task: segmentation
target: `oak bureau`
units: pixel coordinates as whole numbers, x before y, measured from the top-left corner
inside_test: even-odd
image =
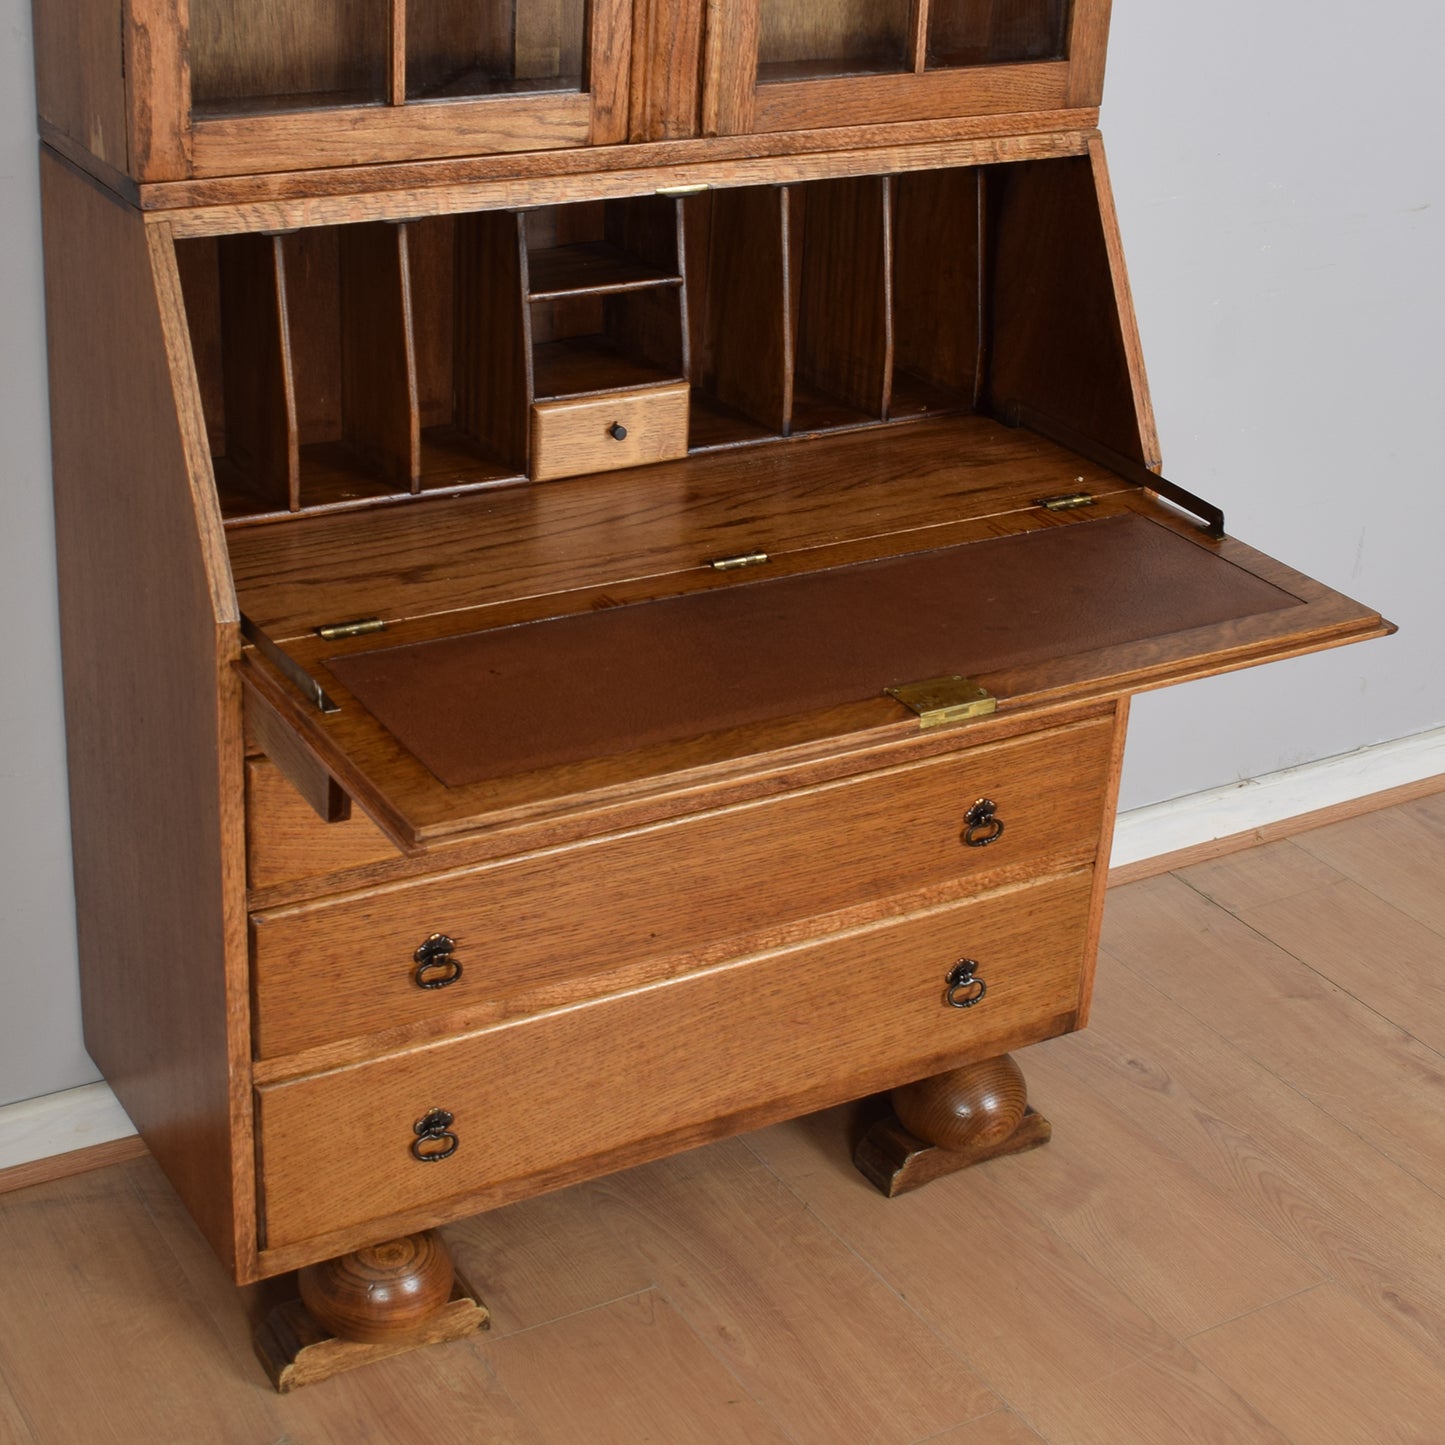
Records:
[[[53,426],[77,891],[88,1046],[198,1224],[239,1283],[300,1269],[303,1298],[263,1329],[260,1350],[282,1388],[377,1354],[475,1329],[484,1316],[432,1226],[801,1112],[891,1089],[894,1113],[858,1142],[858,1166],[889,1193],[1049,1137],[1008,1051],[1085,1025],[1129,695],[1138,690],[1388,633],[1379,615],[1229,538],[1217,509],[1164,480],[1097,126],[1109,0],[36,0]]]

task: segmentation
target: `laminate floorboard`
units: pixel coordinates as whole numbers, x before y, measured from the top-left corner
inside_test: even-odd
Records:
[[[381,1363],[283,1398],[272,1393],[251,1353],[250,1329],[286,1283],[235,1290],[149,1158],[0,1195],[0,1441],[5,1445],[720,1445],[1198,1445],[1442,1445],[1445,1439],[1445,793],[1433,795],[1112,891],[1091,1029],[1020,1054],[1034,1102],[1054,1122],[1054,1143],[885,1201],[851,1170],[848,1143],[868,1105],[838,1109],[495,1212],[446,1230],[460,1264],[494,1311],[489,1334]]]

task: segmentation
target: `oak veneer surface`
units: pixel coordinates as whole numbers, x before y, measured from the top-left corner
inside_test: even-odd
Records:
[[[1068,1029],[1078,1009],[1092,869],[1020,888],[1003,890],[805,945],[743,959],[683,978],[316,1076],[268,1085],[257,1091],[268,1248],[280,1247],[384,1215],[441,1208],[450,1200],[565,1168],[577,1179],[609,1151],[635,1149],[638,1158],[671,1151],[668,1139],[692,1128],[711,1138],[797,1111],[801,1101],[840,1100],[1008,1048],[1020,1035],[1040,1039]],[[451,1158],[425,1165],[410,1157],[415,1122],[434,1107],[452,1112],[459,1146]],[[988,995],[972,1010],[948,1008],[943,981],[963,949],[988,962]]]
[[[1092,860],[1099,841],[1113,750],[1113,725],[1101,720],[958,753],[563,851],[549,850],[500,865],[447,873],[415,883],[252,915],[258,1053],[271,1055],[464,1010],[501,1015],[575,1000],[749,951],[773,939],[781,925],[927,888],[977,887],[1004,871],[1010,876]],[[422,990],[413,984],[414,950],[434,931],[452,937],[463,975],[445,989]],[[994,800],[1006,833],[988,847],[964,846],[964,815],[979,797]],[[549,914],[557,921],[543,933],[535,921]]]
[[[76,888],[86,1044],[221,1257],[243,1268],[252,1226],[249,1115],[229,1061],[246,1030],[244,987],[228,967],[244,949],[239,698],[229,660],[237,645],[216,504],[187,480],[205,440],[197,409],[188,406],[167,349],[185,335],[169,242],[155,247],[141,223],[76,171],[47,155],[43,162],[55,486]]]
[[[1315,981],[1314,1049],[1334,1066],[1306,1077],[1256,1021],[1289,1018],[1290,1004],[1254,995],[1201,1019],[1200,917],[1159,918],[1159,893],[1136,884],[1110,891],[1110,945],[1132,951],[1128,964],[1106,954],[1092,1029],[1022,1053],[1032,1095],[1057,1123],[1049,1148],[950,1177],[899,1201],[876,1196],[848,1162],[849,1108],[718,1144],[506,1208],[445,1229],[462,1270],[483,1283],[493,1328],[478,1340],[379,1364],[317,1390],[274,1396],[251,1355],[250,1316],[273,1292],[237,1291],[152,1161],[135,1161],[0,1197],[0,1433],[24,1445],[204,1439],[226,1445],[281,1439],[348,1445],[380,1430],[391,1440],[635,1443],[649,1421],[670,1441],[713,1445],[744,1420],[744,1439],[926,1445],[1155,1445],[1174,1440],[1434,1445],[1445,1406],[1445,1268],[1439,1252],[1441,1196],[1410,1173],[1421,1156],[1339,1114],[1372,1092],[1384,1103],[1426,1097],[1396,1069],[1395,1045],[1358,1038],[1361,1009],[1412,1032],[1411,977],[1431,939],[1437,968],[1445,957],[1438,879],[1445,866],[1445,805],[1434,797],[1345,822],[1178,875],[1206,904],[1206,928],[1227,931],[1237,905],[1279,931],[1276,961]],[[1350,938],[1360,918],[1373,930],[1372,966],[1330,987],[1328,934]],[[168,1388],[155,1389],[154,1358],[164,1348]]]

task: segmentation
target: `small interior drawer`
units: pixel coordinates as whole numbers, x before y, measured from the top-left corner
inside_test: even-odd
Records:
[[[682,382],[660,387],[602,395],[538,402],[532,408],[532,476],[538,481],[632,467],[686,456],[688,445],[689,386]]]
[[[900,897],[929,887],[957,893],[1005,870],[1034,870],[1093,861],[1102,825],[1113,740],[1112,716],[936,757],[766,800],[437,876],[252,914],[256,1050],[264,1058],[472,1008],[517,1014],[672,975],[779,941],[782,931],[819,915],[863,907],[872,917],[914,906]],[[418,950],[436,934],[450,941],[445,960],[419,973]],[[983,798],[994,803],[996,821],[977,826],[967,844],[967,814]]]
[[[279,1247],[375,1218],[422,1210],[561,1169],[576,1180],[699,1141],[841,1101],[1069,1030],[1078,1014],[1093,870],[1086,869],[799,946],[741,959],[695,975],[325,1073],[268,1085],[257,1091],[267,1247]],[[964,955],[974,960],[986,990],[973,1007],[948,1006],[947,975]],[[449,1152],[448,1157],[420,1161],[417,1153]]]

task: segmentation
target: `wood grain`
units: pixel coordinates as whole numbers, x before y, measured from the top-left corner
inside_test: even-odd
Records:
[[[287,1054],[328,1041],[470,1009],[511,1010],[593,996],[622,981],[634,984],[752,948],[786,923],[931,887],[959,890],[985,881],[1089,860],[1097,843],[1112,750],[1112,731],[1105,721],[982,748],[770,801],[503,863],[429,878],[415,884],[252,916],[259,1053]],[[464,976],[447,989],[421,990],[412,984],[414,950],[438,931],[454,938]],[[1009,830],[996,847],[966,849],[961,841],[963,813],[984,794],[996,800]],[[533,921],[548,912],[564,922],[539,934]],[[907,820],[908,848],[897,848],[901,820]],[[684,898],[686,910],[665,901]]]
[[[1296,908],[1283,912],[1245,910],[1239,920],[1218,920],[1216,911],[1179,879],[1161,877],[1139,885],[1128,931],[1106,929],[1107,950],[1237,1044],[1427,1185],[1445,1193],[1445,1097],[1440,1088],[1441,1054],[1417,1035],[1439,1039],[1445,994],[1438,981],[1442,937],[1422,928],[1395,934],[1366,899],[1299,895]],[[1391,995],[1371,1001],[1368,990],[1378,948],[1388,948],[1398,935],[1398,954],[1391,970]],[[1185,929],[1198,940],[1186,960],[1159,950],[1159,939]],[[1349,1041],[1327,1043],[1341,1018],[1349,1022]],[[1321,956],[1320,935],[1339,934],[1339,949]],[[1271,920],[1289,951],[1268,941]],[[1299,932],[1301,912],[1314,918]],[[1390,1016],[1408,1019],[1405,1027],[1387,1021]]]
[[[324,821],[318,810],[304,798],[275,764],[264,758],[250,758],[246,762],[247,886],[254,890],[396,856],[394,844],[359,810],[344,822]]]
[[[1106,1098],[1170,1155],[1202,1180],[1224,1181],[1234,1203],[1314,1268],[1341,1284],[1374,1313],[1431,1351],[1445,1349],[1445,1281],[1437,1246],[1439,1196],[1269,1069],[1168,1001],[1144,979],[1106,957],[1100,961],[1093,1025],[1055,1053],[1069,1074]],[[1381,1229],[1380,1200],[1389,1199],[1390,1228]],[[1343,1023],[1333,1036],[1336,1043],[1348,1041],[1350,1028]]]
[[[907,1445],[991,1410],[997,1399],[872,1270],[811,1214],[805,1201],[784,1188],[739,1140],[673,1163],[648,1166],[609,1178],[585,1190],[589,1205],[602,1219],[620,1251],[644,1260],[658,1288],[791,1439],[814,1441],[870,1440],[882,1445]],[[759,1267],[739,1272],[738,1258],[753,1258]]]
[[[189,0],[188,44],[192,102],[197,114],[244,109],[247,102],[324,105],[338,96],[360,101],[383,99],[387,86],[390,32],[388,0],[341,0],[340,4],[299,3],[295,0]]]
[[[539,402],[532,407],[531,474],[536,481],[623,469],[686,456],[690,390],[685,382],[674,385],[618,393],[614,395]]]
[[[182,236],[203,236],[370,219],[407,220],[473,210],[535,206],[629,196],[691,186],[729,187],[903,171],[1083,154],[1097,111],[1070,111],[1056,123],[1047,113],[994,120],[945,120],[844,128],[836,131],[837,150],[818,151],[811,133],[634,145],[594,150],[565,149],[493,156],[484,164],[468,158],[408,165],[394,162],[243,177],[231,176],[140,188],[138,199],[153,220],[167,219]]]
[[[893,356],[891,213],[889,178],[818,182],[803,190],[805,226],[790,253],[802,276],[796,351],[797,384],[872,420],[888,415]],[[801,399],[795,391],[793,429],[812,429],[799,413]]]
[[[1445,1414],[1445,1377],[1438,1352],[1424,1353],[1370,1314],[1337,1285],[1326,1284],[1192,1339],[1189,1348],[1284,1434],[1292,1438],[1321,1438],[1321,1422],[1328,1421],[1327,1438],[1425,1444],[1438,1436],[1440,1421]]]
[[[481,1193],[563,1168],[575,1179],[606,1171],[608,1156],[627,1150],[634,1161],[670,1151],[683,1137],[718,1137],[822,1100],[850,1097],[1065,1030],[1075,1016],[1090,876],[1088,870],[1033,886],[1026,898],[1008,890],[792,949],[741,960],[686,978],[326,1074],[268,1085],[258,1092],[268,1247],[284,1246],[383,1215],[426,1211],[439,1219],[474,1211]],[[955,959],[960,928],[972,950],[1000,960],[987,1000],[967,1013],[944,1007],[940,980]],[[408,1152],[415,1121],[438,1106],[453,1114],[460,1145],[452,1159],[418,1166]],[[705,1041],[696,1034],[697,1017],[712,1021]],[[809,1019],[806,1034],[793,1025],[801,1015]]]
[[[560,1379],[549,1350],[528,1333],[501,1341],[486,1350],[487,1361],[505,1391],[535,1424],[542,1440],[563,1440],[585,1424],[587,1438],[601,1445],[623,1445],[650,1438],[676,1445],[789,1445],[790,1437],[740,1388],[731,1372],[711,1354],[663,1295],[653,1289],[561,1321],[554,1328],[571,1364]],[[618,1389],[618,1380],[628,1381],[627,1390]]]
[[[240,909],[243,901],[239,697],[228,666],[239,646],[214,494],[204,492],[204,423],[187,367],[185,323],[169,237],[151,244],[140,222],[63,164],[47,158],[44,168],[53,437],[76,882],[87,1045],[222,1259],[242,1275],[250,1268],[251,1190],[245,1067],[234,1068],[236,1037],[248,1031]]]
[[[706,272],[693,283],[703,298],[698,308],[704,330],[702,350],[707,359],[705,368],[695,364],[694,375],[708,395],[777,436],[786,435],[791,422],[794,372],[794,330],[787,298],[792,261],[787,192],[783,187],[750,187],[717,192],[707,205]]]
[[[1144,393],[1136,349],[1129,344],[1134,322],[1126,317],[1127,292],[1120,290],[1109,237],[1113,214],[1107,211],[1098,158],[1041,167],[1026,165],[993,174],[995,288],[992,297],[987,405],[998,416],[1013,402],[1023,403],[1148,466],[1158,463],[1149,446],[1150,427],[1138,404]]]
[[[128,115],[122,45],[122,25],[118,23],[115,7],[88,0],[47,0],[34,6],[32,14],[36,64],[37,102],[40,118],[109,167],[125,174],[129,160]]]
[[[628,141],[639,142],[681,139],[697,135],[700,121],[702,53],[706,0],[635,0],[633,7],[633,34]]]
[[[144,1157],[148,1151],[139,1136],[132,1136],[68,1151],[8,1167],[0,1171],[0,1194],[20,1190],[90,1172],[132,1159]]]

